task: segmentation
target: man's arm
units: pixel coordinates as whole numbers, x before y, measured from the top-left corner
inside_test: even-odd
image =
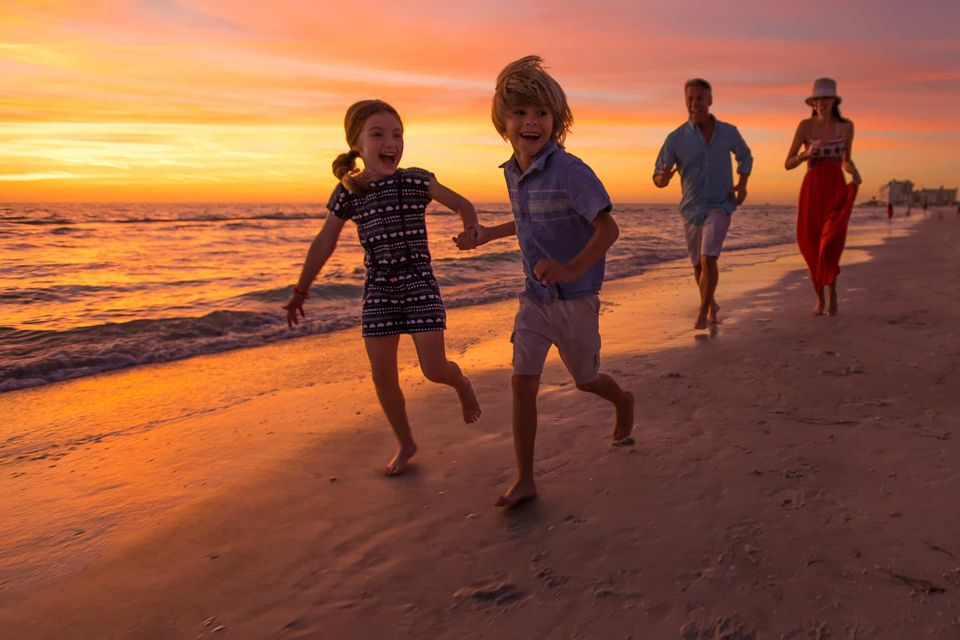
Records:
[[[653,183],[659,188],[665,188],[669,183],[675,171],[676,158],[669,144],[669,138],[661,148],[655,163],[655,171],[653,175]]]
[[[736,204],[739,205],[743,203],[747,196],[747,184],[749,176],[752,171],[753,158],[749,148],[739,131],[734,126],[733,130],[734,138],[731,147],[731,149],[735,156],[737,164],[737,171],[739,178],[737,183],[733,189],[736,199]]]

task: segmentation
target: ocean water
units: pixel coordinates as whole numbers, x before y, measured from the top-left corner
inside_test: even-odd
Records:
[[[256,204],[94,204],[16,205],[0,205],[0,393],[137,365],[263,344],[309,334],[358,327],[364,279],[363,254],[351,222],[345,227],[336,251],[312,287],[303,324],[289,331],[281,308],[298,276],[309,243],[322,226],[326,211],[322,205]],[[459,252],[450,239],[460,230],[460,218],[432,204],[428,212],[428,231],[435,272],[448,307],[472,305],[513,297],[523,288],[520,255],[515,239],[503,239],[471,252]],[[679,216],[674,205],[618,205],[614,212],[622,231],[607,258],[607,279],[637,275],[653,264],[686,256]],[[794,242],[795,207],[755,205],[738,209],[724,251]],[[490,224],[510,220],[509,204],[477,206],[481,221]],[[882,208],[857,208],[851,225],[885,225]]]

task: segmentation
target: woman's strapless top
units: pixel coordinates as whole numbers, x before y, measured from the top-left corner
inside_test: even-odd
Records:
[[[821,140],[821,146],[811,154],[811,160],[835,159],[833,160],[843,161],[845,154],[845,141],[843,137],[833,139]],[[814,141],[808,140],[808,145]]]

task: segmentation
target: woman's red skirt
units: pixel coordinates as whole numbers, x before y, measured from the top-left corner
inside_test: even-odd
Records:
[[[833,160],[821,160],[812,164],[805,175],[800,192],[797,237],[800,250],[809,268],[811,280],[815,290],[819,292],[826,285],[833,284],[840,271],[839,262],[844,246],[848,226],[857,191],[857,184],[846,184],[840,162]]]

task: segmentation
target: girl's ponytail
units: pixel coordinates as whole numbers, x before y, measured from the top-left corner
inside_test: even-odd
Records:
[[[363,100],[351,105],[347,110],[344,120],[344,126],[348,145],[352,147],[357,145],[364,124],[369,117],[377,113],[385,112],[393,115],[402,123],[399,115],[395,109],[387,103],[380,100]],[[367,193],[371,190],[370,183],[376,178],[365,171],[361,172],[356,170],[356,159],[360,154],[354,150],[338,155],[332,164],[333,173],[348,190],[353,193]]]
[[[351,150],[336,157],[332,164],[333,173],[337,178],[337,179],[342,181],[344,176],[348,174],[355,169],[356,165],[355,161],[359,154],[355,151]]]

